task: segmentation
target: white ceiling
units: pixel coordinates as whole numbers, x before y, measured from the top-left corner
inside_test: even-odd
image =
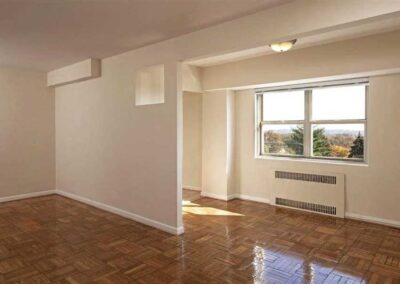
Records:
[[[288,2],[293,0],[95,0],[89,1],[73,0],[0,0],[0,64],[43,70],[48,71],[91,57],[96,58],[103,58],[200,29],[206,27]]]

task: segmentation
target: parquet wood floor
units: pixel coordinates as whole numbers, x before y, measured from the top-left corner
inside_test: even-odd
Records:
[[[202,198],[184,206],[185,235],[175,236],[163,232],[60,196],[53,195],[0,204],[0,283],[295,283],[400,283],[400,230],[383,226],[304,213],[278,208],[263,204],[238,200],[226,202]]]

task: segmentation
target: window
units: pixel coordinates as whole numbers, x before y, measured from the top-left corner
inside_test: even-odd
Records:
[[[316,85],[297,86],[291,89],[263,90],[256,90],[257,152],[259,156],[282,156],[321,159],[330,159],[352,161],[365,161],[366,137],[366,109],[368,81],[364,79],[355,81],[332,82]]]

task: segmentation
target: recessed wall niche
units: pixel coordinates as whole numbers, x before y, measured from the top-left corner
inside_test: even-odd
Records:
[[[158,104],[164,103],[164,65],[156,65],[141,69],[136,72],[135,83],[135,106],[145,105]]]

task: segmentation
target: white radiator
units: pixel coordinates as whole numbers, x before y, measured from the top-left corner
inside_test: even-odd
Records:
[[[339,217],[344,218],[345,205],[344,188],[344,174],[320,172],[309,172],[285,170],[274,170],[272,174],[273,183],[272,204],[279,206],[312,212]]]

